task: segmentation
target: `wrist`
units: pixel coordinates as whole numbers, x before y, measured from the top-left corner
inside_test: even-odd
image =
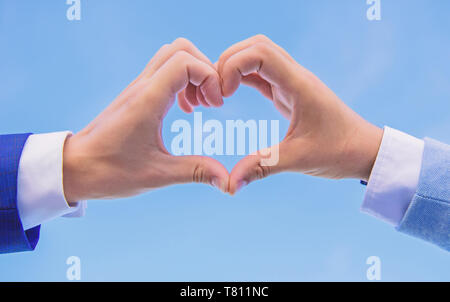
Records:
[[[356,178],[367,182],[369,179],[373,169],[381,144],[384,132],[384,130],[376,126],[366,122],[367,124],[364,130],[357,139],[357,143],[356,148],[360,158],[357,171]]]
[[[83,171],[86,165],[82,158],[81,154],[78,139],[79,141],[78,135],[72,135],[68,136],[65,142],[63,152],[63,187],[64,193],[67,203],[71,206],[75,206],[79,201],[89,199],[85,191],[85,186],[82,181],[83,179],[83,174],[86,175]]]

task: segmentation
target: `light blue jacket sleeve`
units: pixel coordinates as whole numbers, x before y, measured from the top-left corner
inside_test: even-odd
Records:
[[[400,224],[397,229],[401,232],[423,239],[441,247],[450,252],[450,146],[431,139],[425,139],[425,146],[422,163],[421,173],[417,190],[411,203]]]

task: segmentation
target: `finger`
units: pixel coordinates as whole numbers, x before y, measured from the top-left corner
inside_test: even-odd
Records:
[[[215,62],[213,65],[214,69],[216,69],[216,70],[219,74],[219,61]]]
[[[159,59],[162,55],[163,54],[167,52],[167,50],[170,46],[170,44],[164,44],[155,54],[147,64],[143,71],[139,74],[139,76],[128,86],[130,87],[132,86],[147,74],[151,66],[154,64],[155,60]]]
[[[197,86],[195,86],[191,83],[189,83],[185,90],[184,89],[185,93],[186,100],[191,106],[192,107],[198,106],[200,104],[200,100],[197,97]],[[205,103],[208,108],[209,106],[205,100]]]
[[[132,87],[138,84],[145,76],[150,77],[175,53],[180,50],[186,51],[191,54],[195,57],[204,62],[212,66],[214,66],[209,59],[188,40],[183,38],[177,38],[173,43],[164,45],[159,49],[148,63],[144,69],[134,81],[129,84],[122,94],[123,97],[117,98],[105,111],[105,113],[109,113],[114,111],[121,107],[129,99],[127,96],[128,94],[133,93]],[[185,111],[187,108],[186,106],[181,110]],[[184,103],[181,104],[185,105]]]
[[[267,43],[258,43],[236,53],[223,62],[223,66],[220,72],[219,72],[222,79],[222,88],[224,96],[230,96],[237,90],[243,78],[256,72],[262,79],[275,86],[282,86],[293,80],[292,63],[273,46]]]
[[[256,89],[263,95],[267,98],[273,101],[274,100],[272,88],[272,85],[271,85],[257,74],[252,74],[242,78],[242,84],[252,87]],[[276,108],[286,119],[291,120],[291,112],[293,111],[281,102],[275,100],[274,105]]]
[[[196,107],[200,105],[201,105],[205,107],[211,107],[211,106],[207,101],[203,95],[201,91],[199,86],[194,86],[193,84],[189,83],[187,87],[187,88],[184,89],[184,95],[186,100],[191,107]]]
[[[174,175],[175,183],[191,183],[191,182],[208,184],[214,186],[226,194],[228,191],[228,184],[229,174],[226,168],[221,163],[214,159],[202,156],[172,156],[169,164],[172,171],[176,171],[176,175]]]
[[[193,109],[187,100],[186,101],[185,94],[185,90],[182,90],[182,91],[178,93],[178,101],[180,109],[186,113],[192,113],[193,111]]]
[[[138,77],[126,88],[128,89],[135,85],[141,79],[146,76],[151,77],[171,56],[178,51],[181,50],[185,51],[191,54],[195,57],[204,62],[213,66],[214,66],[208,58],[201,51],[196,48],[194,44],[188,40],[184,38],[178,38],[172,43],[163,45],[155,54]]]
[[[210,106],[206,100],[200,88],[200,87],[197,86],[196,89],[196,98],[200,104],[201,104],[206,107],[210,107]]]
[[[221,93],[219,76],[214,68],[184,51],[179,51],[172,56],[158,71],[150,81],[148,90],[153,96],[157,95],[160,100],[169,100],[182,90],[188,87],[189,82],[195,86],[199,86],[204,96],[208,103],[217,106],[223,105],[223,101]]]
[[[184,38],[177,38],[173,43],[162,49],[157,53],[149,64],[144,73],[149,77],[153,76],[157,70],[163,66],[174,54],[180,51],[184,51],[190,54],[194,57],[203,62],[213,67],[213,65],[206,55],[203,54],[193,43],[188,40]]]
[[[229,192],[232,196],[245,186],[257,180],[262,179],[274,174],[280,173],[287,170],[289,166],[289,149],[284,141],[279,144],[271,147],[248,156],[244,158],[235,165],[230,174],[229,183]]]
[[[254,73],[251,74],[247,76],[245,76],[241,79],[242,84],[249,86],[258,90],[262,95],[271,100],[273,100],[272,85],[271,87],[270,83],[261,78],[258,74]]]
[[[293,63],[296,61],[281,47],[265,36],[260,34],[247,39],[236,44],[227,49],[221,56],[218,62],[217,69],[219,72],[222,70],[224,62],[226,62],[230,57],[239,52],[247,48],[259,43],[266,43],[272,46],[277,49],[280,53]]]

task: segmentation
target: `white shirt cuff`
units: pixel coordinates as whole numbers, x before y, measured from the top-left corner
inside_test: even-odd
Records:
[[[72,217],[80,217],[84,215],[86,206],[86,202],[79,202],[76,207],[70,207],[65,198],[63,187],[63,150],[66,139],[72,132],[58,132],[46,134],[31,135],[25,144],[20,161],[18,173],[17,204],[19,213],[24,230],[30,229],[47,221],[61,216]]]
[[[361,210],[382,220],[395,226],[399,225],[404,215],[410,204],[417,189],[420,175],[424,145],[424,141],[389,127],[385,127],[384,135],[378,155],[368,183],[364,201]]]

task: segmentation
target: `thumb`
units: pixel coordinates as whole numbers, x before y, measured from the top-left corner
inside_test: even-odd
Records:
[[[229,187],[229,193],[232,195],[236,194],[240,189],[254,181],[268,177],[270,175],[280,173],[287,170],[289,166],[289,162],[288,149],[285,142],[281,142],[280,144],[257,152],[257,153],[247,156],[237,163],[230,174]]]
[[[228,188],[229,174],[227,169],[219,162],[215,159],[203,156],[173,156],[172,159],[173,170],[175,173],[175,183],[202,183],[211,185],[226,193],[228,192]]]

